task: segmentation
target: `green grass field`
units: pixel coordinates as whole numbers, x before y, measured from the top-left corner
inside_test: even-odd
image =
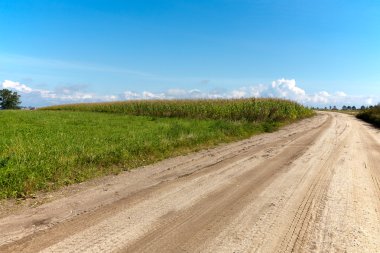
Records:
[[[0,111],[0,124],[2,128],[0,135],[0,198],[28,196],[37,191],[48,191],[67,185],[84,181],[99,176],[116,173],[152,163],[167,158],[213,146],[217,144],[243,139],[258,133],[276,130],[280,126],[295,119],[291,116],[280,121],[269,120],[250,122],[246,120],[234,120],[208,119],[176,118],[126,115],[121,113],[104,113],[84,111],[42,111]],[[296,116],[300,118],[312,115],[308,110],[306,114]]]

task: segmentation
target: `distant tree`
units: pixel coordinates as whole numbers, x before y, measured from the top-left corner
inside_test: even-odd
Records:
[[[3,89],[1,90],[0,91],[0,108],[3,109],[17,109],[21,108],[19,106],[21,103],[20,99],[20,95],[16,94],[18,93],[7,89]]]
[[[353,108],[351,106],[347,106],[347,110],[351,110]]]
[[[365,110],[366,108],[363,104],[360,109],[361,110]]]
[[[335,106],[333,106],[333,110],[337,110],[337,107]]]
[[[347,110],[347,106],[345,105],[343,105],[342,110]]]
[[[356,106],[352,106],[351,110],[352,109],[353,110],[357,110]]]

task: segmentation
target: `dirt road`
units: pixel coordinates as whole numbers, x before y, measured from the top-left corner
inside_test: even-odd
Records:
[[[167,160],[160,163],[107,179],[97,185],[44,205],[17,213],[0,219],[0,252],[221,252],[380,252],[380,132],[348,115],[331,113],[326,113],[289,126],[275,133],[260,135],[250,139],[185,156]]]

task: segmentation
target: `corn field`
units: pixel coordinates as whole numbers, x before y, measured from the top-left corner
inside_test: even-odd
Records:
[[[255,122],[274,121],[278,122],[295,120],[313,115],[313,111],[295,102],[281,99],[253,98],[251,99],[211,99],[189,100],[138,100],[118,102],[92,103],[69,104],[65,105],[53,106],[41,108],[43,110],[60,110],[79,111],[100,112],[115,113],[139,116],[167,117],[220,120],[241,121]]]

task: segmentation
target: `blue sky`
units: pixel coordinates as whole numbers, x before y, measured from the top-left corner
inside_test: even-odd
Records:
[[[83,0],[72,1],[68,0],[0,0],[0,81],[3,87],[16,90],[22,94],[24,105],[43,105],[87,101],[102,101],[144,98],[219,97],[272,96],[294,99],[308,105],[376,104],[380,101],[380,2],[368,0],[286,0],[219,0],[199,1],[163,0],[159,1]]]

